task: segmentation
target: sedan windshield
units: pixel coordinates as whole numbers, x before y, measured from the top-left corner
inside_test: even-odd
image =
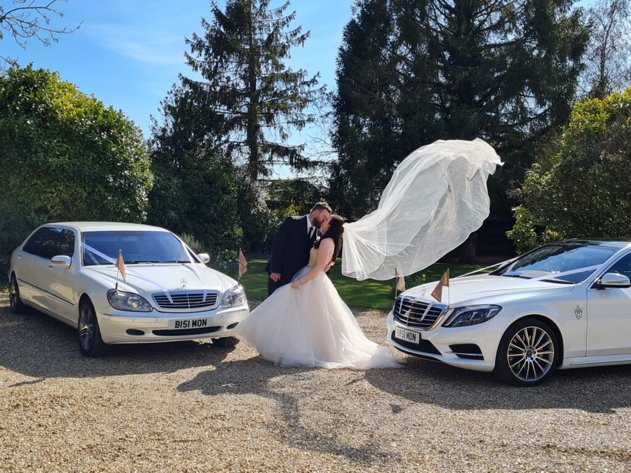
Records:
[[[191,261],[186,249],[174,235],[168,232],[144,231],[97,231],[83,233],[83,262],[84,266],[113,264],[117,259],[119,250],[121,251],[125,264],[158,263],[187,263]]]
[[[493,274],[511,277],[517,277],[529,279],[538,278],[546,281],[564,284],[572,284],[582,282],[587,278],[601,265],[619,249],[592,242],[570,242],[544,246],[524,255],[512,263],[498,270]]]

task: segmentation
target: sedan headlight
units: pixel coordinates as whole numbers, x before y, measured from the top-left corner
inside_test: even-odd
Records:
[[[152,307],[144,298],[137,294],[110,289],[107,293],[107,298],[109,303],[113,308],[124,311],[147,312],[152,311]]]
[[[247,299],[245,294],[244,289],[240,284],[229,289],[224,293],[221,304],[222,307],[231,307],[243,305],[247,303]]]
[[[467,306],[454,309],[453,311],[443,324],[444,327],[451,327],[449,328],[468,326],[483,323],[491,319],[500,311],[502,307],[498,305],[478,305],[474,306]]]

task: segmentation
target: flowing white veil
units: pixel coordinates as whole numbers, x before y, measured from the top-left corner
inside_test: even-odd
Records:
[[[400,163],[383,193],[377,209],[355,222],[345,224],[342,269],[343,275],[361,280],[368,279],[385,280],[400,275],[410,275],[430,265],[465,241],[469,234],[479,228],[489,213],[490,204],[486,184],[488,178],[502,162],[492,147],[480,138],[472,141],[456,140],[440,140],[415,150]]]

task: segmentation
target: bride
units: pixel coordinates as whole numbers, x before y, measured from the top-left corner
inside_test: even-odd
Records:
[[[370,341],[362,332],[352,313],[340,297],[323,270],[339,255],[344,233],[344,254],[342,260],[342,274],[359,280],[368,279],[385,280],[417,273],[465,241],[469,234],[479,228],[489,213],[490,202],[486,185],[488,177],[502,162],[492,147],[481,139],[469,140],[440,140],[417,149],[400,163],[382,194],[377,209],[355,222],[345,224],[341,217],[332,215],[322,224],[323,236],[311,251],[309,264],[294,276],[292,283],[280,287],[237,326],[236,336],[253,345],[264,358],[284,366],[296,366],[361,369],[395,367],[399,366],[393,353],[387,348]]]
[[[321,229],[324,233],[311,250],[309,263],[294,276],[292,283],[280,287],[256,308],[237,328],[237,336],[254,346],[263,358],[284,366],[304,366],[311,367],[365,369],[399,367],[396,357],[390,350],[371,341],[363,333],[351,311],[342,300],[324,270],[341,252],[344,219],[336,215],[332,215],[322,223]]]

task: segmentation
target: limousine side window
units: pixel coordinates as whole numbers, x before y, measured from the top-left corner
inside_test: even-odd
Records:
[[[70,230],[54,227],[45,227],[36,231],[26,243],[23,248],[23,251],[48,259],[58,255],[64,255],[72,257],[74,252],[74,241],[75,243],[74,233]]]

